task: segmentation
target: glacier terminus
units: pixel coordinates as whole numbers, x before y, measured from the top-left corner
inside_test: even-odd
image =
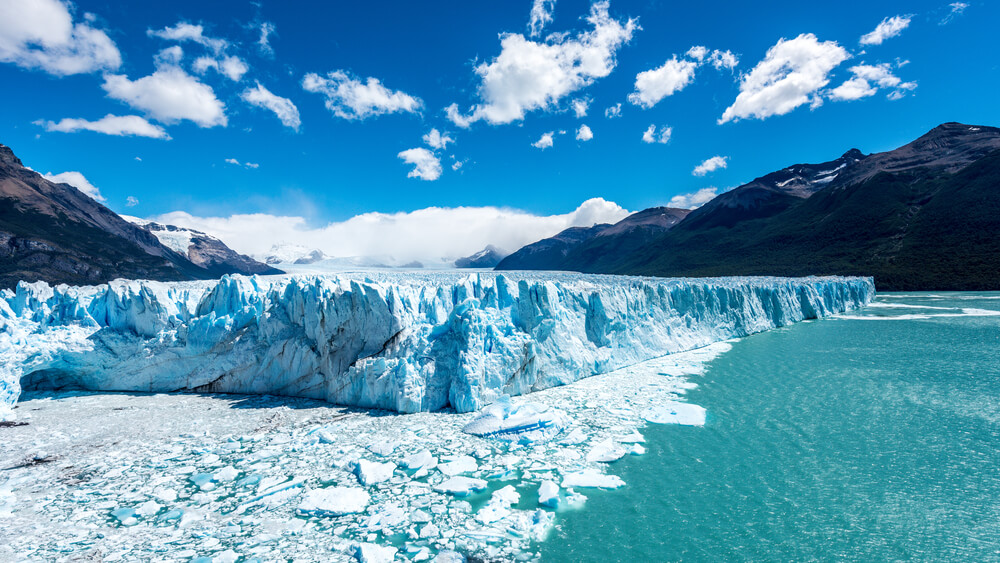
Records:
[[[119,280],[100,286],[73,287],[23,283],[0,293],[0,412],[10,419],[21,388],[159,392],[187,391],[262,394],[320,399],[336,404],[409,413],[447,409],[473,412],[502,398],[555,387],[661,356],[865,306],[875,295],[873,279],[844,277],[673,279],[567,274],[491,274],[365,272],[314,276],[227,276],[215,282],[156,282]]]

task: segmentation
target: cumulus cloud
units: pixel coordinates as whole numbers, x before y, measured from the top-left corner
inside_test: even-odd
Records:
[[[608,1],[594,3],[586,20],[594,29],[574,35],[552,34],[544,42],[533,41],[519,34],[503,34],[501,41],[501,53],[490,62],[481,64],[474,70],[481,80],[477,93],[482,101],[465,114],[459,111],[457,104],[447,107],[447,115],[457,126],[466,127],[479,120],[485,120],[492,124],[504,124],[523,119],[527,111],[550,109],[567,96],[610,74],[616,65],[615,55],[618,49],[632,38],[633,32],[639,27],[633,18],[623,23],[610,17]]]
[[[153,74],[133,81],[124,75],[105,75],[102,87],[110,97],[124,102],[136,109],[144,111],[151,117],[164,123],[175,123],[182,120],[189,120],[202,127],[227,126],[227,120],[224,105],[216,96],[212,88],[200,82],[178,66],[166,65],[158,68]]]
[[[387,88],[376,78],[370,77],[362,81],[341,70],[336,70],[324,76],[314,73],[305,74],[302,85],[306,91],[322,94],[325,98],[325,106],[338,117],[351,120],[399,112],[417,113],[422,106],[421,100],[401,91],[394,91]]]
[[[888,39],[899,35],[903,30],[907,28],[911,21],[911,16],[898,16],[888,17],[882,20],[873,31],[861,37],[860,44],[865,45],[879,45]]]
[[[668,207],[687,209],[692,209],[697,208],[714,199],[717,195],[718,190],[714,187],[707,187],[694,192],[677,195],[671,198],[668,203]]]
[[[657,133],[657,126],[651,124],[644,132],[642,136],[642,141],[646,143],[655,143],[664,144],[668,143],[672,135],[672,128],[667,126],[661,127]]]
[[[417,178],[428,181],[433,181],[438,179],[442,172],[442,168],[440,160],[434,153],[425,148],[420,147],[406,150],[399,153],[398,157],[408,164],[412,164],[414,167],[406,176],[412,178]]]
[[[538,141],[532,143],[532,146],[543,150],[549,148],[553,146],[553,142],[554,130],[546,133],[542,134]]]
[[[590,100],[585,98],[579,98],[574,100],[570,103],[576,117],[581,118],[586,117],[589,109]]]
[[[1,0],[0,5],[0,62],[12,63],[24,68],[39,69],[57,76],[62,76],[106,70],[116,70],[121,64],[121,55],[115,44],[106,33],[83,22],[76,23],[70,11],[70,4],[57,0]]]
[[[969,4],[964,2],[956,2],[949,4],[950,11],[939,23],[939,25],[946,25],[962,14],[969,6]]]
[[[44,127],[46,131],[70,133],[80,131],[90,131],[109,135],[122,136],[136,136],[167,140],[171,138],[162,127],[151,123],[142,117],[133,115],[125,116],[117,116],[109,114],[104,117],[95,121],[77,118],[65,118],[57,122],[40,120],[33,122],[37,125]]]
[[[218,53],[224,50],[228,47],[228,42],[223,39],[207,37],[204,33],[204,28],[200,25],[195,25],[185,22],[180,22],[171,28],[169,26],[159,30],[147,29],[147,35],[165,40],[179,42],[190,41],[204,46]]]
[[[739,63],[739,58],[729,50],[724,51],[714,50],[710,56],[709,61],[716,70],[726,69],[732,71]]]
[[[446,208],[434,207],[401,213],[367,213],[312,229],[303,217],[260,214],[237,215],[226,217],[197,217],[184,212],[175,212],[150,218],[157,222],[195,229],[218,237],[240,253],[262,256],[278,241],[319,249],[328,255],[336,257],[371,256],[392,258],[397,265],[417,260],[427,262],[443,258],[456,258],[476,253],[490,243],[501,248],[515,249],[553,235],[569,227],[589,227],[599,223],[615,223],[631,213],[615,203],[596,198],[584,202],[570,213],[542,216],[516,209],[493,207],[466,207]]]
[[[161,50],[156,54],[154,56],[154,61],[157,66],[167,64],[177,65],[182,61],[184,53],[182,47],[175,45]]]
[[[647,109],[652,107],[663,99],[680,91],[692,83],[697,69],[705,64],[710,64],[717,69],[725,68],[731,71],[738,63],[738,59],[729,51],[710,50],[703,46],[693,46],[686,53],[684,59],[675,55],[660,67],[638,73],[635,82],[635,91],[628,96],[628,100],[633,104]]]
[[[68,184],[76,188],[81,192],[99,202],[105,202],[106,200],[102,195],[97,187],[87,180],[81,172],[75,171],[69,171],[56,174],[47,173],[42,176],[53,183],[61,183]]]
[[[274,94],[258,82],[255,87],[246,89],[241,95],[241,99],[254,106],[264,108],[274,113],[279,119],[283,125],[298,131],[301,124],[299,110],[291,100]]]
[[[441,133],[435,128],[431,128],[433,129],[422,137],[424,142],[429,146],[435,149],[444,149],[449,143],[453,143],[454,139],[447,133]]]
[[[809,103],[821,103],[822,98],[819,93],[829,82],[829,73],[851,56],[835,41],[820,42],[814,34],[803,34],[791,40],[781,39],[768,50],[764,58],[748,73],[741,80],[739,93],[733,104],[726,109],[719,120],[719,124],[746,118],[764,119],[771,116],[786,114],[800,106]]]
[[[718,155],[707,159],[693,169],[692,174],[696,176],[705,176],[706,174],[721,168],[726,168],[727,166],[728,157],[718,156]]]
[[[696,61],[678,58],[674,57],[658,68],[638,73],[635,82],[635,91],[628,96],[628,100],[633,104],[646,108],[651,108],[665,97],[669,96],[683,89],[693,81],[695,70],[700,64]]]
[[[233,81],[238,81],[248,72],[249,68],[247,64],[239,57],[231,56],[227,56],[217,59],[208,56],[198,57],[193,66],[197,73],[204,74],[209,68],[224,75]]]
[[[593,134],[591,129],[586,124],[582,124],[578,129],[576,133],[576,139],[582,141],[588,141],[593,138]]]
[[[622,112],[621,108],[622,104],[618,102],[616,105],[606,108],[605,113],[605,117],[609,119],[620,117]]]
[[[829,98],[836,101],[849,101],[871,96],[877,93],[880,88],[893,89],[888,95],[890,99],[895,100],[904,97],[906,92],[915,89],[918,85],[914,82],[904,82],[898,77],[894,75],[888,62],[877,65],[858,65],[850,68],[853,77],[830,91]]]
[[[555,5],[555,0],[533,0],[528,27],[530,36],[535,37],[539,36],[543,30],[553,19],[553,12]]]
[[[138,205],[139,201],[136,197],[132,196],[127,196],[126,203],[126,207],[134,207]]]

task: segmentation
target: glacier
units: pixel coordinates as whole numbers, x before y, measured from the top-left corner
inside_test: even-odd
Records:
[[[654,358],[868,305],[876,293],[872,279],[858,277],[669,279],[550,273],[463,274],[448,272],[358,272],[334,275],[226,276],[214,282],[158,282],[118,280],[101,286],[73,287],[24,282],[0,293],[0,417],[10,418],[22,386],[31,389],[71,389],[156,392],[192,391],[276,395],[320,399],[336,404],[409,413],[447,409],[469,413],[500,399],[563,385]]]

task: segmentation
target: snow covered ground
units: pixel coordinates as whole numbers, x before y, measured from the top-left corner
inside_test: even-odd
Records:
[[[0,427],[0,560],[211,561],[261,560],[332,561],[428,560],[451,551],[501,560],[533,559],[532,542],[545,539],[562,510],[585,509],[587,490],[628,486],[619,477],[607,473],[608,464],[624,456],[643,454],[641,430],[648,422],[702,425],[705,411],[681,400],[707,362],[731,347],[724,341],[511,400],[509,408],[487,408],[483,414],[429,413],[402,414],[335,407],[317,400],[261,396],[169,394],[96,394],[76,392],[30,392],[16,407],[20,426]],[[482,427],[509,412],[507,429],[529,420],[555,420],[559,431],[482,437],[463,431]]]

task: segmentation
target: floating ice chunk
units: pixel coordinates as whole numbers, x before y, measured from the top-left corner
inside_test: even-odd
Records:
[[[517,504],[520,500],[520,495],[513,486],[509,485],[494,492],[491,498],[500,502],[510,505]]]
[[[594,446],[587,455],[587,461],[594,462],[608,463],[616,461],[620,459],[629,453],[629,449],[619,444],[616,444],[613,440],[609,438]]]
[[[308,515],[335,516],[361,512],[365,510],[370,501],[370,494],[363,489],[351,487],[332,487],[326,488],[309,490],[297,508],[300,513]]]
[[[644,455],[646,452],[646,448],[640,444],[633,444],[628,450],[629,455]]]
[[[429,450],[423,450],[423,451],[413,454],[402,459],[401,463],[404,467],[412,470],[421,469],[431,469],[437,466],[438,462],[437,458],[434,457]]]
[[[645,441],[644,436],[635,429],[631,434],[617,438],[617,441],[624,444],[629,443],[644,443]]]
[[[562,488],[572,488],[576,487],[587,488],[598,488],[615,489],[624,486],[625,482],[619,477],[615,475],[608,475],[600,472],[594,469],[585,469],[585,470],[566,474],[563,479],[562,484]]]
[[[513,486],[508,485],[494,492],[488,504],[476,513],[476,519],[484,524],[489,524],[503,519],[511,514],[510,507],[520,501],[520,495]]]
[[[397,548],[390,546],[382,546],[371,543],[359,543],[355,549],[355,556],[360,563],[389,563],[393,561],[398,550]]]
[[[487,481],[479,479],[461,476],[456,476],[450,478],[434,487],[434,491],[451,494],[455,496],[467,496],[473,492],[484,490],[488,485]]]
[[[138,521],[136,517],[137,515],[136,511],[131,508],[120,508],[112,512],[112,516],[123,526],[130,526],[135,525]]]
[[[241,558],[240,554],[231,549],[228,549],[212,558],[212,563],[235,563]]]
[[[212,482],[214,475],[210,473],[196,473],[190,477],[190,481],[202,491],[210,491],[215,488],[215,484]]]
[[[545,480],[540,484],[538,491],[538,501],[540,505],[547,506],[553,508],[557,508],[559,503],[559,487],[553,480]]]
[[[398,444],[395,442],[388,442],[380,441],[368,445],[367,449],[374,454],[385,457],[392,454]]]
[[[355,474],[362,485],[368,486],[387,481],[391,478],[396,468],[396,464],[389,462],[385,463],[373,462],[363,459],[350,463],[351,472]]]
[[[213,480],[219,482],[226,482],[233,481],[239,475],[239,471],[231,466],[227,466],[222,469],[216,472],[213,476]]]
[[[578,444],[583,442],[587,440],[587,435],[579,428],[574,428],[566,437],[562,439],[559,443],[569,445]]]
[[[538,403],[526,402],[513,406],[508,396],[503,396],[495,402],[481,409],[480,414],[463,428],[464,432],[479,436],[523,443],[531,443],[547,441],[559,434],[569,421],[563,412]]]
[[[429,538],[437,538],[440,534],[439,528],[433,523],[428,523],[420,530],[419,535],[420,539]]]
[[[466,563],[466,558],[459,553],[451,550],[444,550],[439,552],[432,562],[437,563]]]
[[[457,457],[451,461],[438,464],[438,470],[448,476],[453,476],[465,473],[475,472],[479,467],[474,457],[462,455]]]
[[[692,426],[704,426],[706,418],[706,411],[703,407],[693,404],[677,402],[670,402],[663,405],[649,408],[643,412],[642,417],[649,422],[661,424],[674,424]]]
[[[175,490],[164,487],[157,487],[152,493],[153,497],[164,502],[172,502],[176,500],[178,495]]]
[[[156,515],[163,506],[153,500],[149,500],[138,507],[135,513],[143,517],[150,517]]]

